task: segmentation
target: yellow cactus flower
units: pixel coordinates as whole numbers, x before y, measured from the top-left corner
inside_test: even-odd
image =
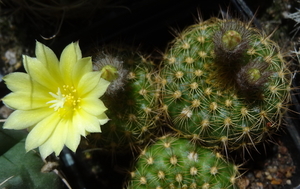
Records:
[[[63,51],[59,60],[51,49],[37,41],[35,50],[36,58],[23,55],[24,67],[27,73],[14,72],[4,77],[7,86],[12,92],[2,99],[5,105],[16,110],[9,116],[4,125],[5,129],[23,129],[28,128],[30,131],[27,137],[25,145],[27,151],[40,147],[39,148],[42,158],[44,159],[53,152],[58,156],[65,144],[70,149],[75,152],[79,144],[81,136],[85,136],[89,133],[94,132],[101,132],[100,126],[106,123],[109,120],[105,113],[107,108],[99,98],[104,94],[109,84],[109,82],[101,78],[101,72],[92,71],[92,64],[91,57],[82,58],[81,51],[77,42],[69,44]]]

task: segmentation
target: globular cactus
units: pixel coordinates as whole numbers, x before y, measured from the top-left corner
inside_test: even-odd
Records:
[[[210,150],[190,143],[189,140],[181,138],[175,138],[171,136],[162,136],[156,143],[145,148],[138,159],[134,170],[131,174],[132,177],[129,183],[128,189],[144,189],[142,188],[164,189],[168,188],[173,189],[181,188],[182,189],[196,189],[200,188],[205,189],[225,189],[236,188],[235,184],[238,176],[238,167],[224,160],[221,155]]]
[[[137,52],[130,49],[119,48],[113,48],[107,51],[101,52],[94,61],[95,69],[103,72],[102,77],[111,81],[111,83],[102,99],[107,108],[106,114],[110,119],[108,123],[102,126],[102,133],[91,135],[90,141],[95,141],[97,146],[110,152],[117,153],[137,152],[143,145],[148,143],[152,135],[155,134],[156,124],[159,116],[158,109],[158,92],[155,80],[156,71],[152,62]]]
[[[249,147],[265,141],[266,137],[272,135],[280,126],[282,117],[287,107],[286,101],[289,97],[291,80],[289,71],[277,44],[270,40],[268,36],[250,26],[250,23],[246,23],[236,20],[222,20],[215,18],[211,19],[189,27],[180,34],[171,44],[165,55],[160,74],[162,87],[162,108],[169,117],[171,127],[183,135],[201,143],[205,146],[225,150],[226,152],[238,149],[248,150]]]

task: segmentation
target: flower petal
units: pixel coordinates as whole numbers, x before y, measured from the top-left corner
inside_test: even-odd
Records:
[[[61,75],[59,71],[59,62],[57,57],[53,51],[48,47],[37,41],[36,42],[36,46],[35,53],[37,58],[49,71],[52,75],[56,76],[56,77]]]
[[[27,72],[33,80],[37,82],[51,90],[52,92],[57,91],[57,86],[60,86],[61,81],[58,73],[50,73],[43,63],[41,63],[38,59],[26,56],[23,56],[23,59],[24,67]]]
[[[52,153],[55,152],[55,155],[58,156],[62,150],[64,146],[68,132],[68,128],[69,122],[68,120],[61,120],[57,125],[53,132],[49,137],[39,148],[40,153],[43,159],[44,159]]]
[[[110,120],[105,113],[100,114],[102,115],[97,116],[97,117],[99,121],[100,125],[104,125],[105,124]]]
[[[7,86],[11,91],[16,92],[21,91],[31,93],[39,94],[39,97],[41,94],[47,96],[49,95],[47,88],[46,88],[33,80],[28,74],[19,72],[13,72],[15,73],[11,73],[3,77],[3,79],[5,82]]]
[[[72,76],[73,85],[77,87],[79,81],[82,77],[84,75],[87,73],[92,71],[92,64],[91,57],[86,57],[81,59],[74,65],[73,69]]]
[[[53,151],[52,146],[51,147],[51,142],[49,141],[47,141],[39,147],[39,149],[42,159],[46,159],[48,155],[49,156]]]
[[[12,109],[27,110],[36,109],[40,108],[49,107],[49,105],[45,103],[48,102],[50,99],[50,97],[40,97],[33,95],[28,94],[30,93],[22,92],[16,92],[14,93],[10,93],[3,98],[2,100],[4,104],[8,107]]]
[[[79,96],[80,96],[83,98],[88,95],[89,96],[88,92],[89,93],[93,91],[94,92],[93,90],[100,90],[95,92],[97,93],[95,94],[99,95],[101,95],[96,97],[100,98],[99,97],[104,94],[110,82],[107,81],[101,78],[101,73],[97,71],[98,72],[90,72],[84,75],[79,82],[78,87]],[[99,85],[103,87],[98,87]]]
[[[80,50],[78,42],[74,42],[76,43],[72,43],[67,46],[66,46],[61,55],[60,60],[60,69],[64,79],[65,83],[69,83],[71,84],[72,75],[73,71],[72,71],[76,64],[78,60],[80,60],[82,57],[81,50]]]
[[[42,108],[38,109],[30,110],[26,111],[18,110],[15,111],[9,116],[4,124],[3,128],[8,129],[24,129],[28,127],[34,126],[39,122],[44,119],[52,113],[53,113],[53,110],[49,108]]]
[[[85,126],[84,124],[85,120],[82,120],[82,118],[77,111],[76,113],[75,111],[73,118],[73,124],[72,128],[80,135],[84,136],[85,137],[87,133],[86,134]]]
[[[95,88],[86,95],[87,96],[89,97],[87,98],[98,98],[102,96],[106,91],[108,86],[109,86],[110,82],[106,80],[102,79],[101,79]]]
[[[70,120],[66,120],[62,119],[58,124],[53,133],[50,137],[49,139],[51,142],[51,146],[57,157],[59,155],[63,148],[69,131],[69,126],[73,124],[71,122]]]
[[[61,120],[57,125],[55,129],[51,135],[39,148],[40,153],[43,159],[44,159],[48,156],[53,152],[55,152],[55,155],[58,156],[62,150],[64,146],[66,139],[68,131],[68,125],[70,124],[68,120]]]
[[[79,131],[83,129],[80,127],[82,127],[88,132],[101,132],[101,130],[98,118],[97,117],[92,115],[88,113],[84,110],[83,109],[79,109],[74,115],[73,119],[73,123],[74,125],[78,130]],[[80,134],[82,134],[82,130],[81,132]]]
[[[76,127],[76,126],[73,125],[69,125],[69,129],[66,141],[65,142],[66,146],[71,150],[74,152],[76,152],[76,150],[80,142],[81,138],[81,137]]]
[[[101,100],[96,98],[85,98],[81,99],[81,101],[80,106],[87,112],[92,115],[94,115],[96,116],[101,114],[105,112],[107,109]]]
[[[29,133],[27,137],[25,145],[26,151],[28,151],[38,147],[45,143],[53,133],[57,126],[60,120],[58,113],[57,114],[56,112],[51,115],[47,117],[37,124]]]

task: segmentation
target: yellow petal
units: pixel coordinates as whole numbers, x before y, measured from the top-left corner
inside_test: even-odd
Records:
[[[53,151],[52,146],[51,147],[51,142],[49,141],[47,141],[39,147],[39,149],[42,159],[46,159],[48,155],[49,156]]]
[[[60,60],[60,69],[63,76],[63,81],[64,79],[65,83],[69,83],[71,84],[72,75],[72,71],[74,67],[78,60],[80,60],[82,57],[81,50],[80,50],[78,42],[74,42],[76,43],[72,43],[67,46],[66,46],[61,55]]]
[[[68,125],[66,122],[62,121],[58,123],[56,128],[53,132],[53,133],[39,148],[40,153],[43,159],[44,159],[52,153],[55,152],[55,155],[58,156],[62,150],[66,141],[66,139],[68,131]]]
[[[77,129],[76,126],[72,125],[69,125],[69,130],[66,141],[65,140],[65,145],[71,150],[74,152],[76,152],[76,150],[80,142],[81,138],[80,134],[79,134]]]
[[[45,87],[52,91],[57,91],[57,88],[61,82],[60,77],[60,73],[50,73],[48,69],[46,68],[44,64],[43,64],[38,60],[36,58],[32,58],[27,56],[23,56],[23,59],[24,67],[27,72],[33,80],[39,83]]]
[[[89,97],[87,98],[98,98],[102,96],[106,91],[108,86],[109,86],[110,82],[106,80],[102,79],[101,79],[95,88],[86,95],[87,96]]]
[[[104,94],[110,82],[107,81],[101,78],[100,72],[89,72],[83,76],[79,82],[78,87],[79,97],[80,95],[83,99],[85,96],[89,96],[91,95],[87,93],[89,93],[96,89],[100,91],[96,91],[97,93],[97,95],[101,95]],[[102,87],[98,87],[99,84]],[[98,96],[99,99],[100,96]]]
[[[53,113],[53,110],[49,108],[41,108],[39,109],[30,110],[26,111],[18,110],[15,111],[9,116],[4,124],[3,128],[8,129],[24,129],[35,125],[42,120],[48,116],[52,113]]]
[[[85,111],[86,110],[80,109],[74,115],[73,119],[73,123],[76,129],[77,127],[79,132],[80,129],[81,131],[81,127],[85,127],[83,128],[90,133],[95,132],[101,132],[99,121],[97,117],[90,114]]]
[[[11,91],[16,92],[21,91],[31,93],[39,94],[39,96],[46,95],[44,96],[48,96],[49,94],[47,88],[46,88],[33,80],[28,74],[19,72],[13,72],[15,73],[11,73],[3,77],[3,79],[5,82],[7,86]]]
[[[25,145],[26,151],[28,151],[38,147],[45,143],[53,133],[53,132],[56,128],[60,120],[60,118],[56,112],[51,115],[47,117],[37,124],[30,132],[27,137]]]
[[[80,114],[78,111],[74,113],[73,118],[73,122],[72,129],[76,130],[76,133],[78,133],[78,135],[81,135],[85,137],[86,135],[85,124],[85,120],[82,120],[82,116],[78,115]]]
[[[106,124],[109,120],[109,119],[105,113],[100,114],[102,115],[97,116],[97,117],[99,121],[100,125],[102,125]]]
[[[81,59],[74,65],[73,70],[72,77],[73,81],[73,85],[77,87],[79,81],[82,77],[84,75],[87,73],[92,71],[92,64],[91,57],[86,57]]]
[[[102,114],[105,110],[106,112],[107,109],[103,103],[102,101],[97,98],[84,98],[82,99],[81,100],[81,108],[82,108],[87,112],[92,115],[96,115],[95,116]]]
[[[83,76],[79,82],[78,85],[77,89],[78,91],[78,95],[82,97],[80,98],[83,98],[85,94],[89,93],[91,91],[96,87],[99,82],[101,78],[100,72],[90,72],[83,75]]]
[[[50,98],[38,97],[37,97],[25,92],[18,92],[14,93],[10,93],[3,98],[2,100],[4,104],[8,107],[13,109],[24,110],[38,109],[39,108],[49,107],[49,105],[45,103],[48,102]]]
[[[53,133],[48,140],[52,141],[51,142],[51,147],[57,156],[58,156],[63,148],[64,145],[67,138],[67,135],[69,131],[69,125],[73,124],[71,122],[71,121],[62,119],[58,124],[55,129]]]
[[[51,73],[57,77],[58,76],[60,76],[59,71],[59,62],[57,57],[53,51],[48,47],[37,41],[36,42],[36,46],[35,53],[37,58],[49,71]]]

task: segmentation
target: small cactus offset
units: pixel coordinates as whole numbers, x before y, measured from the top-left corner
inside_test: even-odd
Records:
[[[262,142],[279,128],[283,114],[287,107],[286,101],[289,97],[291,80],[289,71],[278,46],[265,35],[250,26],[250,23],[246,23],[236,20],[222,20],[215,18],[211,19],[189,27],[180,34],[172,43],[165,55],[160,75],[161,79],[163,99],[162,109],[168,114],[171,127],[195,141],[200,141],[204,146],[230,151],[238,149],[248,150],[248,148]]]
[[[152,62],[135,51],[131,51],[123,49],[113,49],[112,52],[104,52],[94,61],[95,69],[103,71],[102,77],[111,81],[111,84],[103,97],[103,101],[106,105],[108,109],[107,114],[110,120],[106,125],[102,127],[102,133],[91,136],[96,142],[98,146],[109,151],[116,152],[126,152],[130,151],[137,152],[142,145],[148,143],[150,138],[156,132],[152,131],[156,128],[156,123],[159,115],[157,111],[158,107],[157,103],[158,93],[155,81],[155,71]]]
[[[136,168],[131,174],[132,177],[128,189],[136,189],[151,188],[155,189],[178,188],[184,189],[185,188],[196,189],[200,188],[207,189],[225,189],[236,188],[235,184],[238,174],[238,167],[225,161],[220,154],[196,145],[191,144],[189,140],[181,138],[175,138],[171,136],[162,136],[156,143],[145,148],[139,158],[135,166]]]

